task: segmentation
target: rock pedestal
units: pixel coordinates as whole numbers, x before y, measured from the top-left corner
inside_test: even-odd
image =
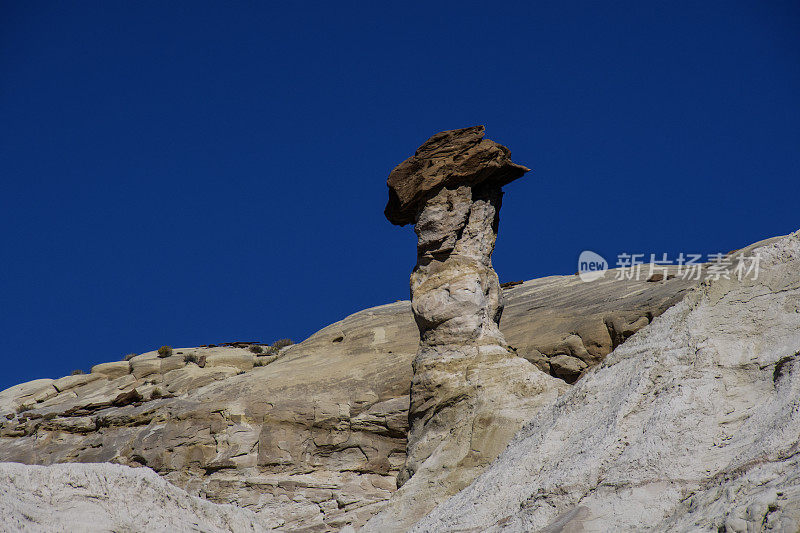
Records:
[[[510,350],[498,327],[503,308],[500,287],[491,260],[497,233],[503,186],[520,177],[529,169],[511,162],[508,149],[483,137],[483,126],[438,133],[421,146],[414,156],[400,164],[388,177],[389,200],[385,213],[390,222],[401,226],[413,222],[418,239],[417,264],[411,276],[412,309],[420,332],[420,344],[413,365],[413,376],[410,393],[409,428],[406,464],[397,478],[401,488],[393,497],[394,504],[367,524],[368,529],[402,529],[432,509],[435,504],[468,485],[506,446],[511,438],[539,407],[565,389],[567,384],[545,374]]]

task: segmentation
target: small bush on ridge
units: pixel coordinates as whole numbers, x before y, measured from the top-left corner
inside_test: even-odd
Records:
[[[291,345],[294,344],[292,340],[287,338],[283,338],[285,339],[280,339],[275,341],[272,345],[272,347],[279,350],[280,349]]]
[[[172,355],[172,347],[167,345],[160,347],[158,350],[158,355],[160,358],[164,358],[168,357]]]

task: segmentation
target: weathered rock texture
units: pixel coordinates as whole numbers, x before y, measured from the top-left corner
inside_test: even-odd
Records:
[[[69,531],[92,532],[140,532],[149,531],[231,533],[261,532],[271,530],[276,522],[269,517],[229,505],[218,505],[190,495],[165,481],[148,468],[132,469],[124,466],[107,464],[70,464],[45,467],[0,462],[0,529],[9,532],[62,532]]]
[[[567,392],[537,414],[496,461],[472,485],[437,508],[416,526],[414,531],[624,531],[795,532],[800,530],[800,232],[760,248],[761,270],[757,280],[720,279],[703,284],[593,368]]]
[[[506,147],[484,138],[484,126],[475,126],[468,128],[447,131],[436,134],[423,144],[414,155],[397,166],[388,177],[389,199],[385,211],[386,218],[394,224],[403,225],[416,222],[419,209],[441,188],[452,188],[464,185],[474,187],[481,185],[500,187],[522,176],[529,169],[510,160],[510,152]]]
[[[508,149],[483,138],[483,126],[439,133],[423,144],[413,157],[397,166],[387,180],[391,195],[385,213],[393,223],[405,223],[413,216],[417,238],[417,264],[411,276],[412,309],[420,334],[420,345],[414,360],[410,395],[409,428],[406,462],[398,480],[404,486],[394,495],[390,506],[366,525],[367,530],[404,530],[445,498],[468,485],[505,447],[511,438],[539,407],[565,390],[567,384],[545,373],[510,349],[498,326],[503,309],[499,280],[490,263],[497,233],[503,185],[521,176],[527,169],[510,161]]]
[[[188,492],[216,502],[231,503],[256,511],[277,510],[285,529],[337,530],[345,524],[359,525],[382,508],[396,488],[396,477],[404,463],[412,362],[419,343],[419,335],[408,300],[361,311],[323,329],[301,343],[285,349],[279,357],[257,357],[238,347],[180,348],[157,365],[143,362],[159,359],[154,351],[131,360],[93,366],[100,379],[58,392],[52,379],[35,380],[0,392],[0,460],[40,464],[108,461],[129,465],[146,465]],[[617,339],[629,335],[677,301],[696,283],[675,278],[658,284],[632,280],[615,282],[613,271],[605,279],[583,284],[577,276],[555,276],[529,281],[504,291],[505,305],[500,331],[518,353],[557,375],[559,358],[590,367],[611,351]],[[207,361],[202,368],[177,356]],[[251,368],[250,361],[273,361],[267,366]],[[238,366],[217,366],[217,362],[239,360]],[[153,399],[156,388],[164,395]]]

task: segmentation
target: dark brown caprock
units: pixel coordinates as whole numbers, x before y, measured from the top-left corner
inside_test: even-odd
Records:
[[[506,147],[484,137],[485,128],[481,125],[467,128],[444,131],[434,135],[418,148],[415,154],[398,165],[390,174],[387,180],[389,191],[389,200],[384,214],[391,223],[402,226],[414,222],[417,212],[426,199],[433,195],[443,187],[458,185],[476,186],[483,183],[496,185],[500,187],[520,177],[531,169],[511,162],[510,152]]]

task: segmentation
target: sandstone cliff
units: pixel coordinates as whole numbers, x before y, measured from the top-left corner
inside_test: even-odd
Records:
[[[258,358],[243,348],[228,347],[175,349],[174,356],[160,360],[154,351],[131,360],[98,365],[90,375],[33,381],[0,392],[0,460],[37,464],[72,462],[111,462],[152,468],[166,479],[194,494],[215,502],[230,503],[255,511],[277,510],[282,529],[337,530],[347,524],[358,526],[381,509],[396,488],[396,477],[405,461],[409,382],[419,337],[408,300],[361,311],[325,328],[303,342],[290,347],[267,366],[253,368],[253,361],[271,361],[272,357]],[[675,278],[658,284],[641,281],[613,281],[613,271],[606,279],[584,284],[575,276],[554,276],[526,282],[504,291],[505,309],[500,329],[509,345],[553,374],[574,381],[580,370],[601,360],[618,343],[680,299],[696,283]],[[206,355],[205,367],[184,360],[185,355],[196,360]],[[157,388],[164,396],[152,398]]]

